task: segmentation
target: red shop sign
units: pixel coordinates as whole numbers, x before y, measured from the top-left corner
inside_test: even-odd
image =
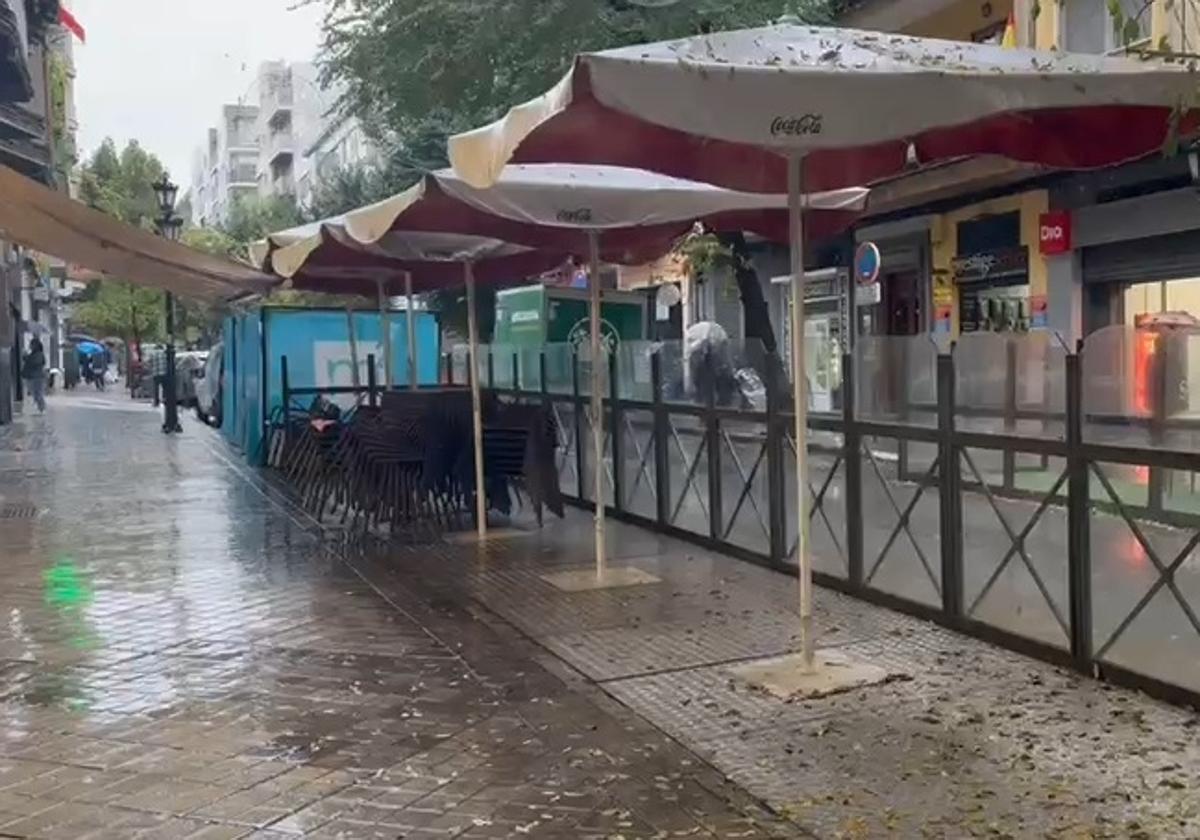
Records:
[[[1040,214],[1039,219],[1039,250],[1042,255],[1055,255],[1067,253],[1072,250],[1072,241],[1071,218],[1069,211],[1057,211]]]

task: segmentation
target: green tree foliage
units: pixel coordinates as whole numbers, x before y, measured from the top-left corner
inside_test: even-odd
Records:
[[[154,220],[158,215],[157,199],[152,186],[164,173],[164,168],[156,156],[147,152],[135,141],[131,141],[118,153],[112,139],[105,139],[83,166],[80,175],[80,200],[130,224],[152,230]]]
[[[87,299],[75,305],[72,320],[78,326],[94,334],[105,336],[118,335],[128,343],[139,345],[143,342],[157,342],[162,340],[164,325],[164,300],[160,291],[117,280],[94,281],[88,291]]]
[[[384,163],[376,172],[344,175],[320,192],[312,210],[317,218],[341,212],[398,191],[414,182],[421,173],[446,165],[446,136],[494,120],[509,107],[541,93],[561,77],[577,53],[720,30],[765,25],[788,13],[811,24],[832,21],[836,0],[542,0],[328,0],[323,32],[323,64],[325,79],[344,86],[343,110],[359,119],[384,150]],[[434,294],[430,302],[446,326],[465,333],[465,302],[461,288]],[[482,337],[489,337],[495,298],[482,290],[478,300]]]
[[[505,108],[540,94],[566,71],[575,53],[724,29],[763,25],[789,13],[811,23],[831,20],[832,0],[678,0],[667,5],[621,0],[328,0],[323,33],[323,67],[326,80],[345,85],[344,110],[360,119],[370,133],[392,150],[386,169],[400,176],[445,165],[445,135],[479,125],[497,117]]]
[[[120,153],[111,139],[106,139],[83,165],[80,172],[80,197],[83,202],[131,224],[149,229],[158,213],[156,196],[151,184],[165,172],[159,160],[132,140]],[[164,301],[162,291],[137,286],[120,280],[103,280],[92,283],[83,301],[75,306],[73,316],[74,322],[96,333],[119,336],[128,342],[160,341],[164,330]]]
[[[249,248],[251,244],[262,239],[270,233],[290,228],[302,223],[303,217],[293,197],[276,197],[242,196],[231,207],[228,219],[220,228],[231,244],[230,255],[243,260],[249,260]]]

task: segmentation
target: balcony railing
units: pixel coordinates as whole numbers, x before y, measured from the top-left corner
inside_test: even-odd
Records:
[[[281,131],[268,134],[267,141],[268,160],[273,163],[284,157],[291,157],[295,151],[295,141],[291,131]]]

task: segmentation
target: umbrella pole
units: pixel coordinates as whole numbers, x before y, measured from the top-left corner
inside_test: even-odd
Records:
[[[419,384],[417,362],[417,341],[415,323],[415,315],[413,307],[412,274],[406,271],[404,274],[405,282],[408,362],[409,386],[411,390],[416,390]]]
[[[355,325],[354,314],[352,307],[348,304],[345,308],[348,328],[348,336],[350,348],[352,367],[352,381],[353,387],[357,390],[360,386],[361,381],[359,369],[359,358]]]
[[[388,301],[384,281],[380,278],[377,282],[378,303],[380,320],[381,342],[384,356],[385,384],[385,390],[392,390],[394,384],[393,369],[391,323]]]
[[[788,192],[792,310],[791,333],[791,359],[794,398],[797,499],[798,564],[800,596],[801,641],[804,669],[810,672],[815,669],[815,643],[813,631],[813,594],[812,565],[808,508],[807,390],[805,355],[804,244],[802,203],[803,187],[803,155],[795,154],[788,158]]]
[[[484,482],[484,461],[478,355],[478,344],[479,340],[476,307],[476,293],[473,266],[469,261],[463,263],[467,296],[468,343],[469,353],[469,379],[471,391],[474,459],[476,495],[476,521],[479,540],[485,540],[487,535],[487,500]]]
[[[594,547],[597,577],[602,578],[606,570],[604,481],[604,423],[602,385],[603,363],[601,356],[601,298],[600,273],[599,232],[591,229],[588,233],[589,256],[590,330],[591,370],[590,383],[593,448],[593,486],[595,543]]]

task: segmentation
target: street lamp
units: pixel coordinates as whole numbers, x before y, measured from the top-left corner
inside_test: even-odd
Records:
[[[162,429],[165,434],[182,433],[182,428],[179,422],[176,385],[175,342],[175,304],[173,295],[169,290],[165,297],[167,344],[165,354],[166,371],[163,385],[164,395],[164,420]],[[184,220],[175,214],[175,204],[179,187],[170,181],[165,171],[160,179],[151,185],[156,193],[160,215],[155,221],[160,236],[177,242]]]

